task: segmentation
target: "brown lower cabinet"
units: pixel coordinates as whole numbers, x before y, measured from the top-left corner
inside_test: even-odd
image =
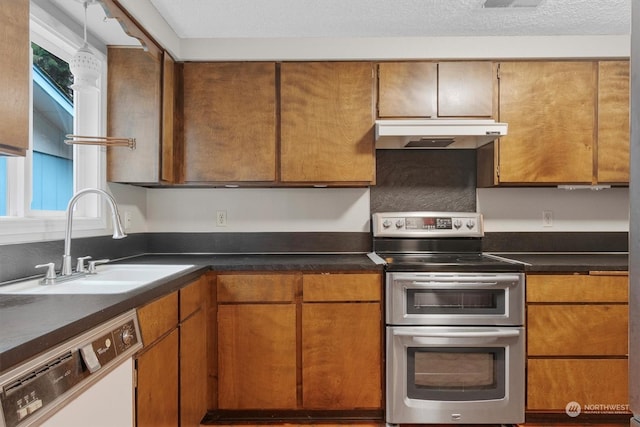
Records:
[[[217,324],[217,382],[217,409],[229,411],[259,410],[302,411],[308,410],[327,411],[382,410],[382,279],[380,273],[339,273],[323,274],[298,272],[281,274],[266,273],[238,274],[217,274],[217,311],[211,321]]]
[[[136,395],[136,427],[188,426],[197,427],[207,410],[207,356],[206,301],[207,280],[205,276],[177,291],[156,300],[138,309],[138,315],[144,347],[135,357],[137,374]]]
[[[626,272],[592,272],[588,274],[527,274],[527,412],[565,413],[566,406],[576,401],[581,407],[583,414],[609,415],[624,412],[628,403],[627,357],[628,351],[628,277]]]

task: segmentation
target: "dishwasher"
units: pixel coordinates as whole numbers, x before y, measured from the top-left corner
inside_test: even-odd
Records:
[[[0,376],[0,419],[4,427],[25,427],[29,426],[62,427],[90,426],[95,427],[132,426],[134,422],[134,377],[133,354],[143,347],[136,312],[131,310],[51,349]]]

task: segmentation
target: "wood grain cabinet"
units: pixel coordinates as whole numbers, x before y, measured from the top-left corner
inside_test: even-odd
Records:
[[[151,53],[138,48],[116,47],[108,47],[108,91],[107,132],[108,136],[131,137],[136,139],[136,147],[133,151],[125,147],[108,147],[107,152],[107,179],[112,182],[139,184],[169,184],[175,182],[174,139],[175,86],[175,63],[169,54],[165,52]]]
[[[217,279],[217,335],[218,409],[267,411],[275,409],[292,412],[306,410],[339,411],[368,410],[382,410],[382,342],[381,275],[377,273],[304,274],[299,272],[282,274],[218,274]]]
[[[371,63],[339,63],[331,62],[313,63],[235,62],[230,63],[185,63],[183,70],[183,123],[184,157],[182,166],[184,182],[208,185],[267,185],[271,186],[324,185],[367,185],[375,181],[373,118],[374,77]]]
[[[486,118],[494,116],[494,108],[497,91],[497,75],[494,63],[486,61],[463,61],[459,62],[386,62],[378,64],[378,118],[420,118],[453,117],[473,117]]]
[[[298,277],[294,275],[242,275],[218,275],[217,282],[217,308],[218,376],[218,409],[295,409],[297,404],[296,395],[296,317],[295,290]]]
[[[579,402],[586,414],[592,405],[626,405],[628,401],[627,379],[628,278],[627,274],[601,273],[586,274],[527,274],[527,410],[542,412],[564,412],[568,402]],[[597,412],[603,412],[599,406]]]
[[[216,183],[275,182],[276,175],[276,64],[271,62],[258,63],[236,62],[232,63],[185,63],[183,71],[184,171],[184,181],[188,183]]]
[[[203,275],[201,278],[185,287],[179,290],[179,340],[180,344],[179,361],[179,373],[180,397],[179,401],[180,413],[180,427],[199,427],[201,421],[208,409],[208,334],[207,325],[209,278]]]
[[[207,410],[207,324],[206,319],[207,307],[207,279],[203,277],[181,289],[158,299],[138,309],[138,316],[144,347],[136,356],[137,383],[136,388],[136,426],[141,427],[173,426],[198,427]]]
[[[521,62],[504,62],[499,64],[499,99],[500,121],[508,123],[508,134],[496,142],[480,148],[478,152],[478,186],[507,185],[533,185],[623,183],[628,182],[629,159],[629,74],[627,61],[525,61]]]
[[[282,183],[358,184],[365,185],[375,183],[374,112],[374,90],[375,76],[373,64],[368,62],[298,62],[300,63],[281,63],[281,135],[280,154]]]
[[[148,304],[138,310],[138,315],[144,347],[136,357],[137,382],[136,393],[136,423],[137,427],[175,426],[179,424],[179,333],[177,328],[178,324],[178,293],[174,292]]]
[[[381,386],[382,382],[381,371],[382,362],[381,351],[382,335],[381,283],[379,274],[304,274],[303,279],[302,330],[302,385],[303,407],[309,409],[381,409],[382,401]]]
[[[31,84],[30,37],[29,22],[30,0],[13,0],[0,2],[0,56],[3,60],[0,64],[0,125],[0,155],[10,155],[25,156],[26,152],[29,147],[29,120],[30,116],[29,105],[29,96]]]

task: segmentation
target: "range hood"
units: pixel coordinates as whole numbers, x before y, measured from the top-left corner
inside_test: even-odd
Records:
[[[499,137],[507,134],[507,123],[498,123],[493,120],[459,119],[429,119],[403,120],[387,119],[376,121],[376,149],[474,149],[491,142]]]

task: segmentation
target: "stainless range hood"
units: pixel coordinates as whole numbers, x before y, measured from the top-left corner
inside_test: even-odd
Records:
[[[376,149],[474,149],[493,141],[499,137],[507,134],[507,123],[498,123],[493,120],[461,119],[435,119],[401,120],[387,119],[376,121]]]

